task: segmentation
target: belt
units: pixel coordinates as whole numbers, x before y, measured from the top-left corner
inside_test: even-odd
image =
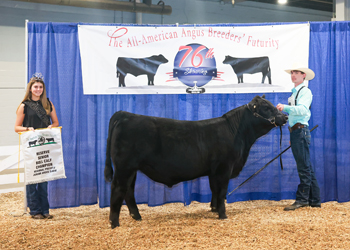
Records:
[[[290,127],[288,127],[289,131],[290,131],[290,133],[295,130],[297,129],[301,129],[302,128],[307,127],[307,126],[300,123],[296,123],[294,126]]]

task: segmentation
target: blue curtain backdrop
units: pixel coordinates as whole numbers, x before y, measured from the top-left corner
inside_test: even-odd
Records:
[[[78,38],[78,23],[45,23],[29,22],[28,27],[28,79],[36,72],[43,73],[49,97],[55,105],[62,130],[63,150],[67,178],[49,182],[49,197],[51,208],[80,206],[99,203],[101,207],[109,206],[110,184],[105,182],[103,177],[107,134],[109,118],[119,109],[139,114],[185,120],[199,120],[222,116],[226,112],[249,102],[256,94],[206,94],[192,95],[188,94],[174,95],[83,95],[83,89]],[[314,96],[310,126],[320,125],[312,134],[311,159],[320,185],[322,202],[335,201],[344,202],[350,200],[350,172],[349,163],[350,141],[349,116],[350,82],[349,78],[350,66],[350,22],[310,22],[310,42],[309,65],[316,73],[316,77],[308,84]],[[226,198],[228,202],[263,199],[271,200],[294,199],[299,180],[291,149],[283,155],[284,171],[280,169],[279,160],[275,161],[246,184]],[[211,194],[207,177],[181,183],[171,188],[152,181],[142,174],[138,173],[136,187],[136,195],[137,203],[147,203],[150,207],[173,202],[189,204],[193,201],[210,202]],[[246,165],[240,175],[229,183],[229,192],[235,188],[262,167],[280,152],[279,144],[280,134],[278,129],[274,129],[267,135],[259,139],[252,148]],[[267,93],[266,97],[274,104],[285,103],[291,93]],[[289,134],[286,125],[283,129],[282,149],[289,147]],[[243,25],[238,26],[263,25],[267,24],[255,24]]]

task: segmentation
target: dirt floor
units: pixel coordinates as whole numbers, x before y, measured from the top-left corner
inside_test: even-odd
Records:
[[[140,212],[143,217],[143,221],[135,221],[129,216],[127,208],[123,206],[120,220],[121,226],[112,230],[108,222],[109,208],[100,209],[97,205],[74,208],[54,209],[50,211],[55,217],[51,220],[35,220],[23,213],[23,192],[18,192],[0,194],[0,249],[241,249],[350,249],[350,202],[344,203],[330,202],[322,204],[322,208],[301,208],[295,211],[284,212],[283,208],[294,201],[250,201],[227,204],[227,214],[229,218],[225,220],[219,220],[217,214],[209,212],[209,204],[193,202],[189,207],[179,203],[169,204],[157,207],[149,207],[145,205],[139,205]]]

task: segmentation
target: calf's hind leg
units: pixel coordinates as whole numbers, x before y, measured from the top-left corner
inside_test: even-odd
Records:
[[[111,189],[110,210],[110,215],[109,217],[112,229],[116,227],[120,226],[119,221],[120,212],[122,204],[128,190],[128,182],[132,180],[133,175],[132,172],[128,173],[126,173],[121,171],[117,173],[116,174],[111,185]]]
[[[132,218],[136,220],[140,220],[142,219],[140,214],[135,200],[134,191],[136,179],[137,172],[135,171],[133,174],[133,176],[131,176],[129,181],[128,186],[127,192],[125,198],[126,204],[129,210],[129,212]]]
[[[110,208],[110,212],[109,219],[112,229],[113,229],[120,226],[119,221],[120,210],[124,199],[125,193],[123,195],[123,192],[119,184],[115,177],[111,185],[111,189]]]

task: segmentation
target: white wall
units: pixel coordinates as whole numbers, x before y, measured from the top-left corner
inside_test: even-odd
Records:
[[[47,22],[68,22],[107,23],[135,23],[135,13],[92,9],[25,2],[21,2],[0,0],[0,113],[1,117],[0,134],[0,149],[5,146],[18,145],[18,135],[14,132],[15,112],[24,95],[25,81],[25,20]],[[254,2],[247,1],[233,6],[230,4],[221,4],[220,1],[190,0],[164,0],[165,4],[172,6],[172,14],[169,16],[164,16],[149,14],[142,14],[142,23],[159,24],[178,24],[233,23],[289,22],[310,21],[330,21],[332,17],[332,13]],[[153,0],[153,4],[157,4],[158,0]]]
[[[18,153],[12,153],[19,151],[18,146],[8,146],[5,148],[4,146],[0,152],[0,157],[6,157],[6,159],[0,161],[0,193],[3,193],[19,191],[24,191],[24,163],[22,150],[19,157]],[[18,164],[18,160],[20,157],[20,164]]]
[[[340,21],[350,20],[350,0],[334,0],[336,3],[336,13],[335,11],[336,16],[333,20]]]

